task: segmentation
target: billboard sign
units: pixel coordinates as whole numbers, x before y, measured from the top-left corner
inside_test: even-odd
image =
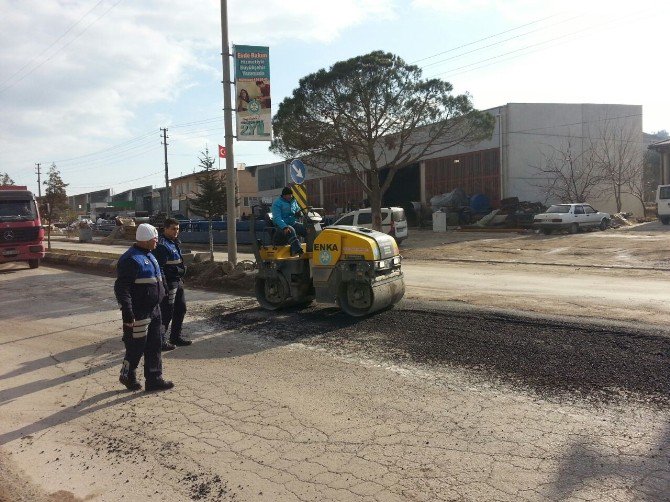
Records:
[[[237,136],[238,141],[271,141],[271,108],[270,83],[269,47],[234,45],[233,49],[235,64],[235,101]]]

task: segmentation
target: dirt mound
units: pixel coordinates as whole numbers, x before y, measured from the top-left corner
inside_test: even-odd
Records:
[[[218,262],[204,261],[206,262],[193,263],[187,268],[186,282],[189,287],[199,287],[223,291],[233,291],[244,294],[252,294],[254,289],[255,271],[244,270],[242,266],[234,267],[228,262]]]

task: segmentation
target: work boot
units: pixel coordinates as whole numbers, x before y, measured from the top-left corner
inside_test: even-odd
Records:
[[[192,344],[192,341],[184,338],[183,337],[179,337],[175,339],[170,339],[170,344],[173,344],[173,346],[188,346]]]
[[[161,378],[154,381],[147,381],[145,385],[145,389],[147,392],[156,391],[161,391],[168,390],[174,387],[173,382],[165,380]]]
[[[119,378],[120,383],[126,386],[127,389],[132,391],[141,390],[142,386],[136,379],[134,376],[127,376],[121,375]]]
[[[161,351],[170,351],[175,349],[176,347],[175,345],[169,342],[164,342],[161,346]]]

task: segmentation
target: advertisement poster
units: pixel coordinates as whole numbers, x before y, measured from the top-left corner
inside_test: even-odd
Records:
[[[269,47],[237,45],[233,47],[235,64],[235,106],[237,122],[237,141],[271,141],[271,108],[270,83]]]

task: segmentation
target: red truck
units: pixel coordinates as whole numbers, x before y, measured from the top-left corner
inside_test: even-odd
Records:
[[[13,261],[26,261],[32,269],[39,267],[40,261],[44,257],[45,251],[43,243],[44,234],[37,205],[34,196],[25,186],[3,185],[0,189],[0,264]]]

